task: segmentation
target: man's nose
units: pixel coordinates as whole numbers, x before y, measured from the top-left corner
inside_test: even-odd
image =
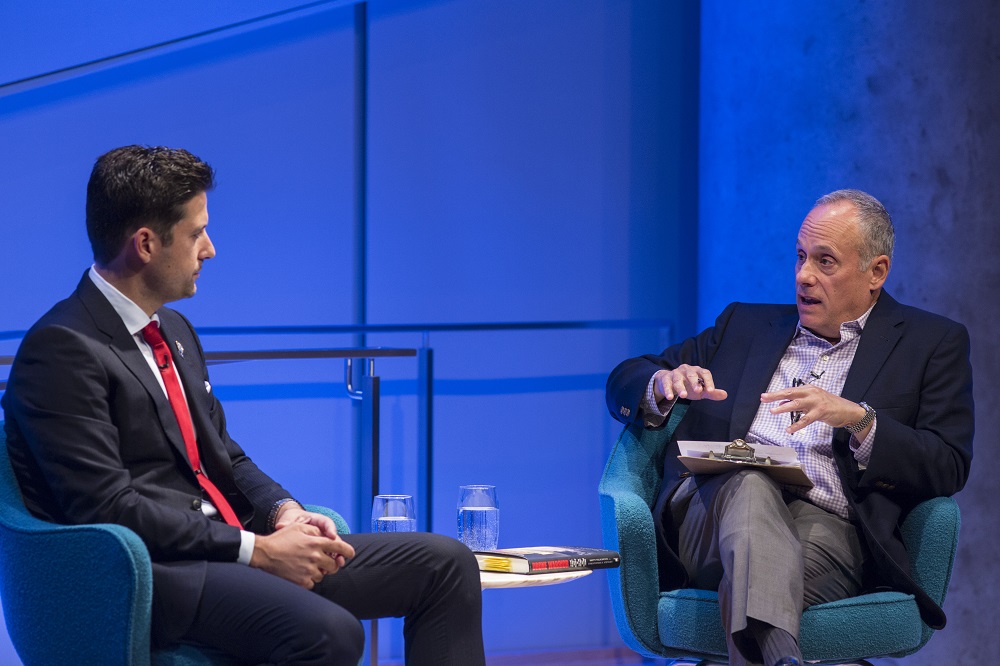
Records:
[[[796,269],[796,284],[808,284],[812,282],[814,278],[814,274],[808,267],[808,263],[804,262]]]
[[[212,258],[216,255],[216,251],[214,245],[211,240],[206,230],[204,237],[207,243],[207,247],[203,252],[203,259],[208,259]]]

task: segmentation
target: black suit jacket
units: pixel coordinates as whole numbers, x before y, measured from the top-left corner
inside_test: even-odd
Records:
[[[917,502],[958,492],[966,483],[972,458],[974,422],[969,338],[965,327],[946,318],[901,304],[883,291],[867,321],[841,396],[855,402],[865,401],[878,412],[875,440],[867,469],[860,470],[849,448],[850,433],[843,429],[834,430],[834,456],[843,486],[873,559],[877,584],[915,595],[925,622],[936,629],[945,625],[945,614],[910,577],[910,564],[897,527]],[[717,385],[730,393],[725,401],[692,400],[667,449],[660,492],[653,510],[657,529],[661,587],[672,590],[688,583],[676,553],[676,531],[666,505],[687,471],[678,460],[677,440],[727,441],[746,436],[759,407],[761,398],[797,328],[798,317],[795,305],[757,305],[733,303],[724,310],[713,327],[660,353],[627,360],[613,370],[607,384],[607,405],[614,418],[626,423],[642,420],[639,407],[651,375],[661,368],[671,369],[685,363],[709,368]]]
[[[201,510],[202,492],[187,459],[183,440],[169,401],[116,311],[85,273],[74,294],[51,309],[25,335],[12,367],[3,401],[10,459],[27,507],[39,518],[65,524],[116,523],[132,529],[143,539],[153,560],[155,640],[178,639],[189,627],[200,597],[206,561],[236,561],[241,541],[239,529],[206,517]],[[165,307],[157,313],[187,397],[206,473],[226,496],[246,529],[264,534],[270,507],[290,494],[261,471],[227,434],[224,413],[210,386],[201,345],[190,323],[180,314]]]

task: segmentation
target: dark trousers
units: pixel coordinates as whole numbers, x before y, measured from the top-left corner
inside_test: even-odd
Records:
[[[353,534],[342,537],[354,547],[357,554],[343,569],[327,577],[310,592],[271,574],[236,563],[209,563],[205,586],[195,620],[183,641],[206,645],[229,652],[247,663],[356,666],[363,652],[365,639],[360,620],[384,617],[404,617],[406,664],[414,666],[472,666],[485,664],[481,624],[481,593],[477,561],[468,549],[454,539],[427,533],[400,534]]]

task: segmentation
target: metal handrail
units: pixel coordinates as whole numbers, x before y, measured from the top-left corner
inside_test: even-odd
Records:
[[[635,319],[631,320],[594,320],[515,322],[328,325],[298,326],[201,327],[196,329],[201,336],[352,334],[383,333],[423,333],[422,348],[415,350],[385,350],[380,354],[377,349],[359,350],[357,354],[344,353],[348,350],[324,350],[331,355],[357,356],[363,363],[361,392],[354,383],[354,374],[350,357],[345,372],[345,386],[350,397],[355,400],[370,397],[375,400],[360,400],[367,413],[362,420],[370,423],[371,454],[362,447],[362,452],[371,458],[367,461],[374,466],[371,488],[377,490],[378,442],[378,410],[379,378],[374,375],[373,356],[416,355],[418,363],[417,397],[418,401],[418,505],[421,509],[418,523],[423,530],[432,530],[433,472],[433,401],[434,389],[433,350],[428,343],[428,335],[432,332],[540,331],[549,330],[607,330],[672,329],[672,321],[665,319]],[[320,350],[273,350],[269,352],[205,352],[207,361],[216,363],[257,358],[315,358]],[[26,331],[0,331],[0,341],[23,337]],[[0,365],[9,365],[13,360],[13,356],[0,356]],[[5,388],[6,382],[0,379],[0,391]]]
[[[299,325],[291,326],[197,327],[198,335],[251,335],[324,334],[434,332],[510,331],[519,330],[573,330],[602,329],[606,330],[650,328],[668,328],[672,326],[672,320],[659,318],[647,319],[569,320],[506,322],[426,323],[392,324]],[[4,339],[5,333],[0,331],[0,340]]]
[[[673,325],[671,320],[659,318],[644,319],[539,321],[515,322],[375,324],[263,326],[217,326],[195,327],[200,336],[247,335],[342,334],[484,331],[543,330],[558,330],[668,328]],[[0,340],[16,340],[22,338],[28,330],[0,331]],[[0,365],[4,364],[2,360],[11,358],[0,355]]]
[[[287,335],[320,335],[386,333],[466,332],[565,330],[626,330],[664,328],[672,327],[672,320],[659,318],[644,319],[539,321],[515,322],[376,324],[263,326],[239,326],[235,327],[219,326],[196,327],[197,333],[202,336]],[[19,340],[26,334],[27,330],[0,331],[0,340]],[[0,366],[12,364],[14,356],[0,354]],[[210,359],[215,355],[221,355],[227,352],[206,352],[206,358]],[[0,379],[0,391],[5,383]]]

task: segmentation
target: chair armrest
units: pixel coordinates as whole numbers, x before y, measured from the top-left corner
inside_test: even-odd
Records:
[[[23,663],[149,664],[152,575],[148,551],[135,533],[121,526],[104,524],[72,526],[54,525],[23,514],[17,516],[16,526],[5,520],[0,541],[0,587],[9,634]],[[50,632],[53,627],[59,627],[59,636],[53,636]]]
[[[961,521],[960,512],[957,502],[952,497],[939,497],[920,503],[908,514],[901,527],[902,536],[910,559],[913,579],[939,605],[943,604],[949,583],[956,554]]]
[[[335,523],[339,534],[350,534],[350,529],[345,519],[340,514],[333,510],[323,506],[310,504],[305,504],[304,509],[330,517]]]
[[[650,657],[659,656],[662,652],[657,626],[657,612],[659,597],[658,571],[653,521],[650,506],[658,489],[660,471],[656,463],[657,440],[667,437],[662,431],[645,431],[639,426],[624,429],[612,449],[599,489],[604,547],[622,554],[620,568],[608,571],[613,609],[620,634],[631,649]]]

